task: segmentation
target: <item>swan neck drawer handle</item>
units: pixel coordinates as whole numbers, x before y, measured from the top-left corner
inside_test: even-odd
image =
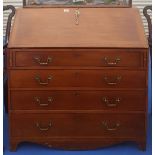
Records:
[[[41,80],[40,76],[36,75],[35,78],[36,81],[41,85],[48,85],[50,80],[52,79],[52,76],[48,76],[47,81],[45,82]]]
[[[118,57],[117,57],[113,60],[115,61],[109,61],[111,60],[107,57],[105,57],[104,60],[105,64],[108,65],[116,65],[122,60]]]
[[[41,61],[41,58],[37,57],[34,57],[34,60],[40,65],[47,65],[51,63],[52,62],[52,58],[51,57],[47,57],[47,60],[44,62]]]
[[[102,101],[107,105],[105,106],[111,107],[115,107],[120,103],[121,99],[120,98],[112,99],[110,100],[105,97],[102,97]]]
[[[120,76],[118,76],[111,80],[112,79],[110,79],[106,76],[105,75],[104,80],[106,83],[106,84],[111,85],[116,85],[121,81],[122,77]]]
[[[48,103],[41,103],[40,97],[34,97],[34,99],[39,106],[49,106],[49,103],[52,103],[53,99],[52,97],[48,97]]]
[[[103,121],[102,124],[104,126],[105,130],[110,131],[114,131],[118,130],[119,126],[120,128],[120,123],[118,123],[118,122],[113,125],[112,126],[114,127],[109,127],[108,123],[105,121]]]
[[[40,131],[47,131],[52,127],[52,123],[50,121],[47,126],[48,127],[41,127],[40,122],[39,124],[37,121],[36,126]]]

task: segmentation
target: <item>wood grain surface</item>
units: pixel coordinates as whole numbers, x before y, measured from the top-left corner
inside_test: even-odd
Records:
[[[75,25],[75,12],[76,8],[26,8],[22,9],[18,9],[16,15],[9,42],[9,48],[7,52],[8,86],[8,95],[10,142],[10,150],[15,151],[19,143],[24,142],[31,142],[55,148],[72,150],[89,149],[93,149],[107,146],[128,141],[136,142],[141,149],[145,150],[146,146],[147,113],[148,93],[148,45],[144,34],[144,30],[138,10],[134,8],[80,8],[79,24]]]
[[[138,9],[132,8],[80,8],[79,25],[75,25],[75,8],[67,8],[70,12],[64,12],[64,8],[23,8],[17,10],[14,24],[10,38],[9,44],[9,48],[14,48],[25,47],[29,48],[46,47],[90,47],[114,47],[121,48],[125,47],[140,48],[138,47],[144,48],[148,47],[139,13]]]

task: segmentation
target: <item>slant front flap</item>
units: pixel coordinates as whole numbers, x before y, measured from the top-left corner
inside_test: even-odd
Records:
[[[18,9],[16,14],[15,19],[10,38],[9,44],[9,48],[13,48],[28,47],[32,48],[36,47],[104,47],[135,48],[147,48],[147,42],[145,36],[143,27],[139,13],[137,9],[131,8],[78,8],[80,9],[72,8],[25,8],[23,9]]]

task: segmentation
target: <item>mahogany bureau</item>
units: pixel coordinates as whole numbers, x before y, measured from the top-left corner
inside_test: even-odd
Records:
[[[72,8],[23,8],[17,10],[10,38],[7,58],[9,94],[9,115],[10,137],[10,145],[12,151],[16,150],[17,145],[22,142],[29,142],[41,144],[52,148],[69,149],[73,150],[84,149],[93,149],[129,141],[137,143],[141,149],[145,149],[146,145],[147,109],[147,96],[148,52],[148,44],[146,40],[140,16],[138,10],[134,8],[78,8],[80,9]],[[76,14],[77,10],[79,14],[78,20]]]

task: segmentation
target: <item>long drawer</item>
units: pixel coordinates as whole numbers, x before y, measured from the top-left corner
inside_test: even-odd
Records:
[[[12,113],[10,118],[11,132],[11,137],[61,137],[61,138],[66,136],[75,137],[88,137],[92,136],[99,137],[117,137],[121,138],[122,137],[140,137],[145,135],[144,131],[145,127],[145,115],[143,114],[115,114],[111,113],[107,114],[87,113],[81,113],[67,114],[59,113],[51,114],[41,113],[43,114],[21,113],[23,114]]]
[[[31,51],[16,51],[15,58],[15,64],[17,67],[21,67],[26,66],[26,67],[39,66],[46,66],[44,67],[53,66],[102,66],[106,66],[111,67],[109,66],[116,67],[142,67],[144,63],[143,60],[143,53],[142,51],[134,50],[127,51],[127,49],[119,50],[108,50],[110,49],[104,50],[93,50],[93,51],[89,49],[89,50],[80,51],[74,50],[65,50],[67,51],[61,50],[49,51],[45,50]]]
[[[144,91],[91,91],[40,91],[14,91],[16,90],[10,92],[11,100],[11,109],[14,110],[112,110],[117,111],[121,110],[134,111],[143,111],[146,109],[145,106],[145,96],[146,92]]]
[[[128,70],[129,71],[123,70],[11,70],[10,73],[10,87],[15,88],[34,88],[65,87],[92,87],[97,88],[95,87],[102,88],[145,88],[146,86],[146,76],[145,71],[141,71],[135,70],[136,71]]]

